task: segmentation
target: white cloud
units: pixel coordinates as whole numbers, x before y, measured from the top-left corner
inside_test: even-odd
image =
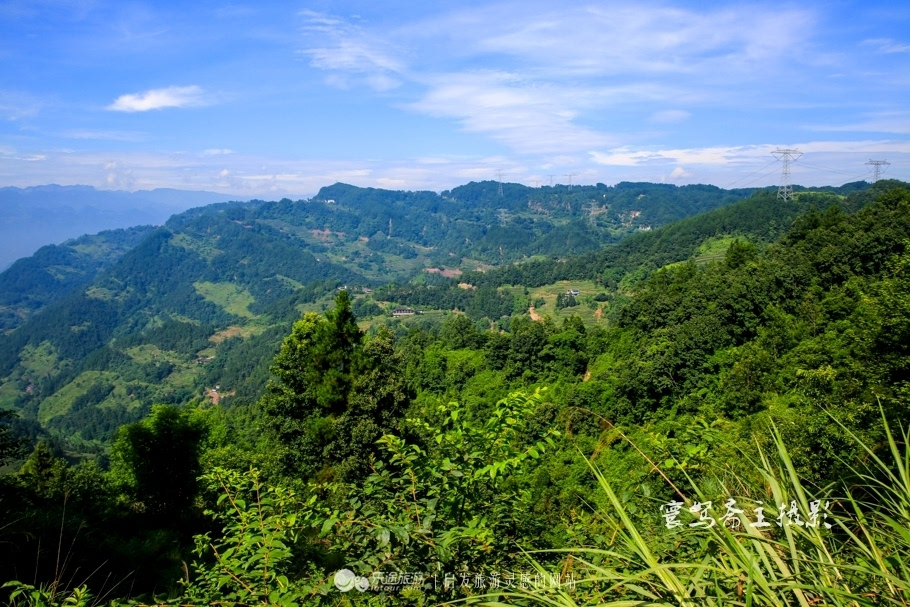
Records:
[[[233,150],[225,148],[211,148],[203,151],[202,154],[205,156],[209,156],[228,155],[236,153]]]
[[[407,183],[404,179],[386,178],[379,178],[376,180],[380,187],[387,189],[402,189]]]
[[[525,18],[489,19],[487,26],[479,25],[481,37],[477,44],[483,50],[505,53],[564,71],[570,75],[641,74],[697,74],[703,77],[735,74],[737,79],[757,77],[749,73],[739,73],[744,66],[764,63],[788,56],[788,49],[810,32],[814,17],[808,10],[769,8],[759,5],[697,10],[691,10],[662,6],[643,6],[637,2],[624,2],[605,7],[568,7],[546,12],[529,11]]]
[[[500,72],[473,72],[460,74],[451,74],[431,79],[429,91],[418,101],[406,107],[431,116],[457,119],[465,131],[484,134],[506,144],[519,153],[560,153],[615,143],[615,137],[575,124],[576,110],[571,104],[582,104],[589,91],[559,87],[523,80],[515,74]]]
[[[147,133],[131,131],[104,131],[80,129],[61,132],[60,135],[65,138],[71,139],[92,140],[101,140],[131,142],[136,142],[147,141],[149,138]]]
[[[692,116],[683,109],[660,109],[672,104],[712,105],[732,99],[754,99],[754,90],[734,84],[752,83],[763,88],[766,75],[781,66],[793,66],[793,48],[813,35],[815,16],[810,10],[769,8],[759,5],[692,10],[662,6],[647,6],[626,0],[606,8],[572,6],[515,12],[514,5],[501,3],[457,10],[391,28],[304,10],[307,49],[302,51],[312,66],[327,72],[326,83],[345,90],[361,84],[383,92],[407,82],[422,91],[416,101],[400,103],[399,107],[432,117],[455,119],[464,131],[489,137],[520,154],[576,154],[622,143],[629,125],[612,116],[618,110],[643,112],[654,123],[676,123]]]
[[[31,96],[26,94],[16,92],[0,90],[0,118],[12,121],[16,121],[34,116],[39,112],[42,104],[38,100]]]
[[[107,109],[112,111],[129,112],[141,112],[166,108],[195,107],[207,105],[211,102],[206,97],[203,90],[199,86],[194,85],[190,86],[174,86],[146,91],[142,93],[121,95]]]
[[[888,112],[869,115],[867,120],[845,124],[833,125],[809,125],[802,127],[807,130],[829,132],[868,132],[902,134],[910,134],[910,113],[904,112]]]
[[[681,167],[675,167],[668,177],[668,180],[673,181],[681,181],[689,178],[693,176],[690,172],[686,170]]]
[[[125,167],[119,161],[107,161],[103,167],[106,172],[104,185],[109,188],[119,189],[132,190],[136,182],[132,169]]]
[[[770,153],[774,146],[766,145],[764,146],[738,146],[656,150],[639,150],[635,151],[628,147],[614,149],[607,152],[592,151],[588,153],[592,161],[597,164],[607,166],[634,166],[650,163],[661,163],[715,165],[725,165],[742,162],[747,158],[762,153]]]
[[[684,121],[692,116],[689,112],[682,110],[662,110],[651,115],[650,120],[651,122],[660,123],[676,123]]]
[[[404,64],[396,58],[390,49],[391,45],[380,37],[372,35],[363,28],[345,21],[312,11],[307,10],[300,13],[307,21],[304,30],[314,45],[300,52],[310,57],[310,65],[321,70],[341,72],[349,75],[349,78],[330,78],[327,83],[340,88],[350,88],[350,77],[378,91],[387,91],[400,85],[401,81],[398,76],[404,69]]]
[[[883,54],[904,53],[910,53],[910,44],[897,42],[889,38],[878,38],[874,39],[869,39],[862,41],[861,45],[874,47],[875,51]]]

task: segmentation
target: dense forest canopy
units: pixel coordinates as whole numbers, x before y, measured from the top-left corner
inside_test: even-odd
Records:
[[[338,185],[323,189],[312,201],[222,205],[177,216],[57,300],[44,300],[32,316],[0,337],[0,399],[17,413],[0,417],[0,501],[3,580],[14,604],[59,604],[66,600],[153,604],[435,604],[457,600],[572,605],[622,601],[667,604],[900,604],[907,601],[907,410],[910,385],[910,190],[900,182],[880,181],[870,188],[799,192],[789,203],[768,194],[640,184],[532,189],[504,185],[501,206],[491,210],[497,183],[472,184],[443,193],[381,191]],[[575,255],[533,250],[552,233],[577,228],[593,239]],[[660,200],[646,221],[674,223],[648,231],[622,225],[641,196]],[[452,233],[451,250],[473,261],[418,271]],[[599,195],[620,219],[619,226],[603,224],[584,204]],[[388,283],[371,272],[395,264]],[[530,195],[540,196],[540,209],[528,216]],[[383,261],[359,267],[367,252]]]

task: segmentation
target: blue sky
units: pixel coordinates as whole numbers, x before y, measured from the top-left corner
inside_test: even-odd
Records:
[[[910,181],[910,3],[808,2],[793,3],[617,2],[307,2],[255,3],[14,0],[0,5],[0,187],[60,183],[132,190],[164,187],[211,190],[246,198],[310,195],[334,181],[396,189],[446,189],[469,181],[496,178],[527,184],[582,183],[637,181],[714,184],[723,187],[775,185],[781,172],[771,153],[776,147],[795,147],[804,153],[793,167],[793,182],[806,185],[838,184],[869,177],[868,159],[890,161],[885,174]]]

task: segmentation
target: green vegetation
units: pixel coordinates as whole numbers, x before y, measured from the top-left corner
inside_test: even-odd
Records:
[[[205,300],[215,304],[234,316],[246,318],[254,318],[248,307],[255,303],[255,299],[248,291],[238,288],[235,284],[227,283],[197,282],[192,284],[196,290]]]
[[[126,252],[137,245],[154,230],[151,226],[105,231],[95,235],[88,235],[56,245],[43,246],[31,257],[18,260],[9,268],[0,274],[0,333],[13,329],[20,325],[45,306],[64,297],[80,287],[90,284],[100,273],[111,266]]]
[[[0,405],[15,409],[58,439],[77,442],[69,447],[88,451],[105,447],[119,423],[136,421],[156,402],[178,403],[211,396],[215,386],[220,386],[218,400],[242,406],[257,402],[268,378],[268,364],[300,312],[325,312],[339,287],[350,287],[355,313],[366,331],[382,325],[395,304],[424,308],[426,315],[401,320],[401,330],[424,321],[442,321],[447,310],[464,310],[475,320],[508,326],[508,317],[530,307],[521,294],[496,288],[458,289],[457,297],[418,299],[408,289],[361,293],[392,279],[435,287],[461,272],[521,260],[595,250],[652,226],[742,200],[750,191],[726,191],[711,187],[626,184],[532,189],[510,184],[500,197],[492,182],[471,183],[444,193],[384,191],[337,184],[323,189],[313,200],[215,204],[173,216],[163,228],[135,228],[80,238],[59,247],[47,247],[0,275],[0,331],[0,385]],[[104,372],[115,389],[103,406],[72,407],[87,386],[65,387],[85,373]],[[51,376],[29,363],[40,346],[54,352]],[[136,345],[155,344],[164,355],[154,365],[135,356]],[[160,326],[194,335],[192,340],[153,341]],[[577,313],[587,322],[602,322],[596,307],[582,301]],[[547,310],[560,322],[565,316],[551,308]]]
[[[318,273],[314,281],[219,239],[220,253],[205,261],[160,233],[141,245],[196,273],[191,281],[166,273],[129,275],[119,264],[103,278],[107,289],[131,287],[139,300],[72,299],[54,317],[59,335],[50,333],[50,306],[4,339],[26,357],[7,362],[7,383],[32,386],[14,401],[20,417],[2,416],[0,455],[15,472],[0,476],[1,543],[11,548],[0,556],[10,598],[23,606],[94,600],[98,604],[428,605],[460,601],[485,604],[874,605],[907,604],[910,494],[907,416],[910,372],[910,191],[892,181],[864,190],[801,195],[786,209],[762,192],[742,202],[633,237],[602,251],[559,260],[548,258],[450,277],[424,272],[420,281],[375,287],[371,294]],[[356,233],[354,203],[370,206],[385,195],[341,188],[320,204],[353,222],[332,239]],[[225,206],[225,226],[238,240],[261,229],[280,252],[290,238],[243,215],[259,208]],[[430,313],[392,319],[387,311],[396,304],[432,308]],[[213,217],[198,209],[170,227],[206,225]],[[16,436],[31,437],[32,453],[22,462]],[[246,319],[227,312],[245,290]],[[216,277],[215,266],[233,255],[231,273]],[[436,195],[401,193],[415,205]],[[115,437],[110,449],[99,434],[102,425]],[[63,567],[48,546],[63,546]],[[283,202],[285,217],[303,210]],[[249,276],[273,276],[256,287]],[[207,284],[208,302],[193,284]],[[505,209],[503,223],[521,214]]]

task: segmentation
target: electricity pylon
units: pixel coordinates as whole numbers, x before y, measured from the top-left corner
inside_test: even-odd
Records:
[[[792,200],[793,196],[790,172],[790,163],[798,159],[803,154],[795,149],[778,149],[770,153],[783,162],[781,177],[781,181],[778,192],[777,198],[785,202]]]
[[[883,169],[882,168],[890,165],[890,163],[885,160],[871,160],[864,164],[872,166],[873,176],[871,182],[873,184],[879,180]]]

